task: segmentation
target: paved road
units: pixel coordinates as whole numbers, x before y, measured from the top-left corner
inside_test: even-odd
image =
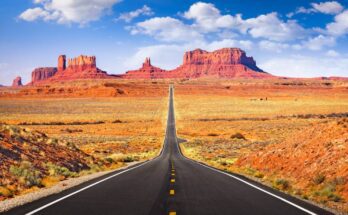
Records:
[[[115,172],[55,195],[47,197],[9,211],[8,214],[55,214],[59,215],[78,214],[120,214],[124,215],[141,214],[176,214],[180,215],[229,214],[263,214],[267,215],[278,214],[284,215],[289,214],[331,214],[317,207],[266,187],[242,177],[218,171],[183,157],[179,151],[176,135],[173,101],[173,88],[170,89],[168,119],[164,147],[160,156],[153,160],[125,170]]]

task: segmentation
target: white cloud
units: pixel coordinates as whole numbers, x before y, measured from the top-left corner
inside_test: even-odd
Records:
[[[121,1],[119,0],[35,0],[34,3],[42,6],[28,9],[18,16],[25,21],[33,21],[39,19],[46,21],[55,21],[60,24],[64,24],[77,23],[81,25],[84,25],[92,21],[96,21],[97,20],[106,13],[110,11],[113,5]]]
[[[317,13],[330,14],[332,15],[340,13],[344,8],[339,2],[335,1],[326,1],[328,2],[312,3],[311,4],[311,8],[300,7],[294,12],[289,13],[288,12],[287,17],[291,18],[292,17],[296,14],[302,14],[300,13],[306,14]]]
[[[340,54],[334,50],[330,50],[326,52],[326,56],[332,57],[336,57],[340,56]]]
[[[241,15],[237,14],[236,16],[226,15],[221,15],[220,10],[218,9],[212,4],[210,3],[198,2],[190,6],[189,10],[183,14],[183,17],[187,19],[191,19],[195,21],[194,26],[202,30],[202,31],[211,32],[219,30],[221,28],[231,28],[239,25],[243,22],[242,21]]]
[[[258,45],[261,50],[266,50],[268,51],[280,53],[281,52],[285,49],[289,48],[290,47],[289,44],[284,43],[274,42],[266,40],[262,40],[264,41],[260,41]]]
[[[340,36],[348,33],[348,10],[346,10],[341,13],[335,16],[334,21],[334,22],[327,24],[326,29],[329,34],[336,36]]]
[[[48,12],[39,7],[35,7],[37,8],[32,8],[28,9],[21,14],[20,14],[19,18],[24,20],[27,21],[33,21],[40,18],[44,18],[48,16],[49,14]]]
[[[203,35],[190,26],[185,24],[179,20],[169,17],[155,17],[142,22],[137,23],[136,26],[131,26],[130,28],[131,34],[144,34],[149,35],[159,40],[167,42],[179,42],[195,40],[199,40],[203,39]]]
[[[319,36],[312,38],[311,38],[307,41],[303,43],[305,47],[306,47],[311,50],[317,51],[322,49],[324,47],[331,47],[335,45],[336,44],[336,40],[334,37],[319,35]]]
[[[318,57],[314,57],[297,55],[297,56],[272,57],[259,64],[259,67],[266,71],[276,75],[291,77],[309,77],[332,76],[347,76],[346,72],[348,67],[348,58],[320,58],[320,62],[318,62]]]
[[[152,16],[154,13],[151,8],[146,5],[143,6],[143,7],[136,10],[125,13],[120,14],[120,16],[115,20],[122,20],[126,22],[131,22],[133,19],[142,15],[148,16]]]
[[[269,40],[280,41],[284,41],[295,40],[304,37],[307,31],[294,20],[288,20],[286,23],[278,18],[278,13],[274,12],[268,14],[259,16],[255,18],[252,18],[245,20],[245,24],[246,30],[252,37],[257,38],[264,38]]]
[[[341,12],[344,9],[342,5],[339,3],[335,1],[327,1],[329,2],[313,3],[311,4],[314,9],[319,12],[326,14],[337,14]]]

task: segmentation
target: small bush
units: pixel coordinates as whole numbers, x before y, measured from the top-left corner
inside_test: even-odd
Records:
[[[114,160],[112,158],[108,157],[104,159],[106,160],[105,161],[109,163],[114,163]]]
[[[75,172],[71,172],[70,170],[65,167],[59,166],[54,164],[50,162],[46,164],[46,166],[48,170],[50,176],[57,176],[72,177],[76,175],[76,173]]]
[[[122,123],[122,121],[118,119],[116,120],[115,120],[111,123]]]
[[[257,172],[253,175],[258,178],[263,178],[264,176],[265,175],[260,172]]]
[[[6,187],[0,186],[0,198],[1,196],[5,197],[9,197],[13,196],[12,192],[8,189]]]
[[[33,167],[31,163],[28,161],[24,161],[19,165],[21,166],[17,166],[11,165],[10,168],[10,173],[14,175],[20,179],[18,181],[22,184],[28,187],[31,187],[36,185],[40,186],[41,184],[41,173]]]
[[[315,176],[313,180],[314,184],[318,185],[324,182],[326,178],[325,175],[321,174],[319,174]]]
[[[287,190],[290,186],[290,184],[288,180],[284,179],[277,179],[275,182],[276,187],[281,189],[283,190]]]
[[[133,157],[128,156],[121,161],[125,162],[131,162],[135,161]]]
[[[229,138],[234,139],[241,139],[246,140],[246,138],[244,137],[245,136],[240,133],[236,133],[230,136],[232,137]]]

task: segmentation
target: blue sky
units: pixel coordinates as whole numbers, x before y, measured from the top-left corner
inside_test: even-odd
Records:
[[[0,84],[9,85],[15,76],[20,75],[25,83],[30,81],[31,72],[34,68],[44,66],[56,66],[58,55],[65,54],[70,58],[82,54],[97,56],[97,66],[113,74],[123,73],[127,70],[138,68],[147,56],[151,57],[152,63],[165,69],[171,69],[181,64],[183,53],[188,50],[199,48],[211,51],[224,47],[239,47],[245,50],[249,56],[253,56],[261,68],[273,74],[294,77],[337,76],[348,76],[348,1],[266,0],[243,0],[195,1],[153,0],[148,1],[136,0],[2,0],[0,10]]]

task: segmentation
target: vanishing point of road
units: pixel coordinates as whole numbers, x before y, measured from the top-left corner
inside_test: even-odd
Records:
[[[127,215],[158,215],[206,215],[230,215],[234,214],[269,215],[277,214],[281,215],[314,214],[331,214],[331,213],[311,204],[272,189],[250,180],[242,176],[224,172],[207,166],[184,157],[179,150],[176,132],[173,99],[174,89],[171,85],[169,91],[169,106],[165,141],[161,154],[154,159],[123,170],[113,172],[101,177],[64,191],[10,210],[5,214],[35,214],[76,215],[80,214],[87,215],[91,214],[100,215],[114,214]]]

